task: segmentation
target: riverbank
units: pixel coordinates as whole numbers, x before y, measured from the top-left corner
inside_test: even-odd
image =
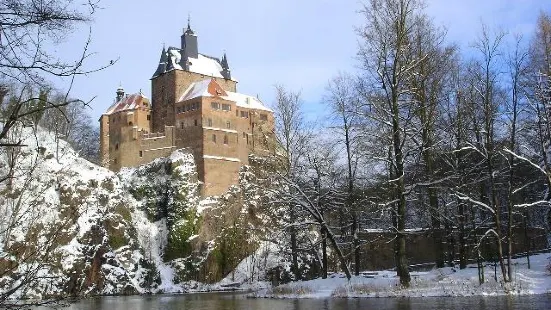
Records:
[[[469,265],[465,270],[449,267],[437,269],[426,272],[411,272],[412,279],[410,288],[404,288],[399,285],[399,279],[394,271],[388,271],[366,272],[347,281],[343,274],[333,274],[327,279],[318,279],[307,281],[294,282],[272,288],[264,288],[252,294],[256,297],[275,298],[316,298],[339,297],[426,297],[449,296],[486,296],[509,295],[526,295],[551,293],[551,275],[547,269],[551,258],[551,253],[530,256],[531,268],[528,269],[526,257],[513,260],[513,282],[504,284],[501,279],[499,267],[497,273],[497,282],[494,278],[494,268],[489,266],[485,267],[485,283],[479,284],[476,265]]]

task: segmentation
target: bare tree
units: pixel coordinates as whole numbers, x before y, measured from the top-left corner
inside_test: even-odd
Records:
[[[286,180],[292,180],[301,173],[301,162],[304,158],[308,137],[302,110],[301,105],[300,93],[289,91],[279,84],[276,88],[275,116],[276,122],[276,137],[278,141],[278,145],[282,147],[281,169]],[[286,206],[289,208],[289,216],[291,223],[289,227],[291,241],[292,271],[296,278],[300,280],[301,276],[298,265],[298,250],[296,226],[291,224],[297,220],[296,204],[291,203]]]
[[[360,256],[359,223],[358,206],[354,198],[359,153],[357,147],[357,121],[358,115],[355,110],[358,105],[359,95],[356,90],[355,79],[350,75],[345,73],[341,73],[330,80],[326,88],[327,92],[324,100],[331,110],[333,115],[334,120],[331,125],[332,128],[339,136],[337,143],[343,146],[344,150],[346,171],[346,189],[347,197],[345,206],[345,210],[349,210],[352,218],[351,229],[351,234],[353,239],[354,265],[354,271],[355,275],[359,275],[360,269]]]
[[[20,134],[25,126],[35,126],[46,110],[56,109],[66,117],[62,109],[73,103],[85,103],[80,100],[68,100],[69,95],[75,76],[95,72],[113,64],[115,62],[96,68],[88,68],[87,59],[92,55],[88,49],[91,38],[91,29],[87,40],[83,44],[82,51],[72,59],[62,59],[47,51],[51,43],[62,41],[67,33],[79,26],[89,24],[100,1],[80,0],[5,0],[0,3],[0,155],[8,156],[7,167],[3,168],[0,177],[0,190],[10,192],[11,182],[15,175],[22,177],[28,175],[28,181],[36,177],[29,171],[24,171],[17,156],[24,138]],[[48,232],[46,239],[42,238],[40,244],[29,245],[30,252],[26,252],[8,269],[1,272],[9,273],[24,265],[30,268],[19,281],[4,284],[0,299],[0,307],[25,307],[42,303],[45,301],[20,301],[12,303],[12,299],[17,296],[24,296],[25,291],[35,282],[37,273],[52,260],[49,251],[55,242],[57,234]],[[21,215],[28,215],[39,202],[40,188],[26,188],[10,193],[8,199],[12,202],[3,210],[2,218],[11,220],[2,223],[3,240],[8,240],[10,232],[22,228]],[[49,84],[53,78],[68,82],[69,86],[63,100],[58,101],[48,100],[47,96],[40,90],[49,88]],[[28,190],[36,191],[34,199],[28,200]],[[66,228],[65,224],[56,226],[58,231]],[[3,246],[3,251],[9,250]]]
[[[362,12],[365,17],[365,26],[358,31],[361,39],[360,55],[366,72],[376,86],[381,88],[371,90],[379,96],[370,96],[377,99],[367,103],[379,114],[372,114],[372,118],[389,129],[390,133],[388,152],[388,159],[390,171],[389,182],[393,184],[393,203],[396,207],[393,214],[396,234],[395,243],[397,273],[403,286],[409,286],[410,278],[406,253],[406,230],[407,199],[408,191],[405,183],[406,161],[409,154],[407,144],[411,144],[413,115],[415,107],[412,98],[412,89],[408,87],[407,83],[414,70],[427,55],[420,58],[411,52],[411,41],[414,36],[415,24],[419,22],[422,6],[422,2],[415,0],[370,0],[364,7]]]

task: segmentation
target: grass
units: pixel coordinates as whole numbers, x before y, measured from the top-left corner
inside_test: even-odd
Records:
[[[297,285],[291,286],[285,285],[283,286],[279,286],[272,288],[272,294],[277,296],[278,295],[303,295],[307,294],[312,293],[312,290],[308,287]]]

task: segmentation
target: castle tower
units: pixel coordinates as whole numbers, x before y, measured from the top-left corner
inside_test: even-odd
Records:
[[[159,64],[151,79],[152,90],[151,94],[153,112],[152,129],[155,132],[164,130],[164,126],[174,126],[175,108],[174,104],[180,100],[179,96],[194,82],[203,80],[206,78],[214,78],[223,89],[235,92],[237,81],[232,78],[225,53],[222,60],[214,57],[199,53],[198,44],[198,36],[192,29],[188,18],[188,24],[180,38],[180,48],[172,47],[162,49]]]

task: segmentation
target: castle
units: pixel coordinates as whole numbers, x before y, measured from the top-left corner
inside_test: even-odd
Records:
[[[248,165],[249,154],[265,155],[274,151],[274,123],[273,112],[262,103],[258,98],[238,93],[236,89],[237,81],[231,74],[226,54],[220,59],[199,53],[197,36],[189,24],[182,35],[180,48],[172,47],[162,49],[159,64],[151,79],[151,101],[141,92],[126,96],[121,86],[117,89],[115,102],[100,116],[100,150],[102,165],[116,172],[123,167],[130,167],[149,162],[157,158],[169,156],[175,149],[186,148],[191,150],[195,159],[199,180],[203,183],[201,191],[203,196],[218,195],[224,192],[233,184],[237,184],[239,170],[242,165]]]

